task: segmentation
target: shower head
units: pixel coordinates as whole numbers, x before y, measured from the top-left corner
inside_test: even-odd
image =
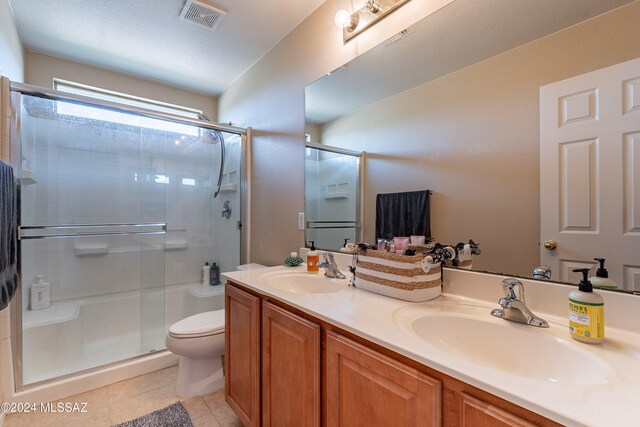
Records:
[[[209,134],[210,143],[215,144],[216,144],[222,140],[222,136],[220,132],[216,130],[206,129],[205,128],[205,132],[208,136]],[[210,118],[203,113],[199,113],[197,116],[198,119],[201,120],[209,122],[211,121]]]

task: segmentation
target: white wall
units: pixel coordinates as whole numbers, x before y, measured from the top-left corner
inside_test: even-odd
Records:
[[[8,0],[0,0],[0,75],[4,76],[14,81],[21,82],[24,80],[24,68],[23,49]]]
[[[450,0],[413,0],[345,46],[342,40],[342,33],[334,24],[335,13],[340,9],[353,10],[351,0],[328,0],[234,83],[220,98],[219,119],[223,122],[232,121],[236,126],[253,126],[253,158],[251,230],[251,261],[264,264],[279,265],[289,253],[303,245],[304,233],[297,230],[297,213],[304,210],[304,87],[327,73],[450,2]]]

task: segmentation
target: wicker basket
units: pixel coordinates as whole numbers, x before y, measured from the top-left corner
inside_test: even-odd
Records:
[[[428,301],[437,297],[441,294],[441,286],[442,282],[440,265],[431,265],[427,272],[423,269],[425,254],[418,254],[411,256],[400,255],[376,250],[366,250],[364,254],[357,255],[355,286],[360,289],[407,301],[416,302]]]

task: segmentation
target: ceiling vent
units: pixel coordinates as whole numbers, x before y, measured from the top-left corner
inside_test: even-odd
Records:
[[[195,0],[187,0],[180,14],[180,19],[200,25],[212,30],[216,29],[220,24],[226,15],[226,12],[222,10],[201,1]]]

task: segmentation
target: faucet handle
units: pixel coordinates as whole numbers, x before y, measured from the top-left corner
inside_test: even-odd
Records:
[[[334,257],[332,253],[330,252],[322,252],[321,254],[323,258],[324,261],[330,263],[334,263]]]
[[[521,281],[515,278],[507,278],[501,282],[503,289],[507,298],[512,299],[517,299],[524,302],[524,287]],[[514,288],[518,287],[517,288],[517,296],[514,289]]]

